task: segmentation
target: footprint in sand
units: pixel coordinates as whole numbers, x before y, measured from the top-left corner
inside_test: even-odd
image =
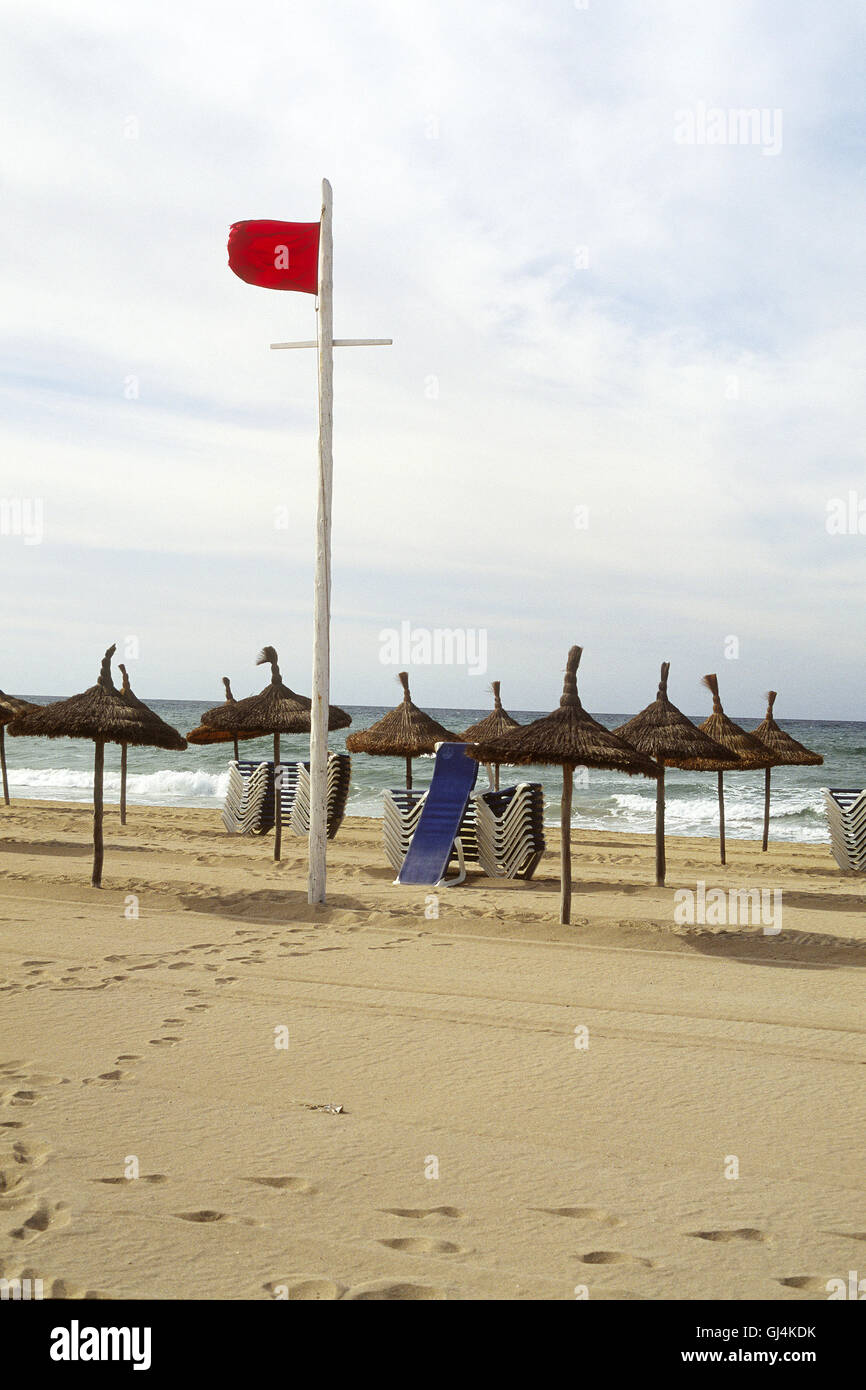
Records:
[[[425,1301],[442,1300],[446,1297],[444,1291],[430,1286],[402,1282],[398,1283],[381,1283],[359,1286],[348,1291],[344,1296],[345,1301]]]
[[[784,1286],[807,1292],[827,1294],[826,1280],[819,1276],[801,1275],[777,1279],[778,1283]]]
[[[161,1046],[174,1046],[181,1040],[176,1037],[162,1037],[160,1038],[149,1040],[150,1045]]]
[[[340,1299],[346,1290],[346,1286],[325,1278],[312,1277],[300,1279],[295,1282],[289,1280],[275,1280],[262,1286],[273,1298],[291,1301],[334,1301]]]
[[[22,1226],[10,1232],[12,1237],[24,1241],[31,1241],[52,1228],[58,1228],[68,1225],[71,1220],[71,1214],[67,1203],[59,1202],[53,1205],[44,1204],[24,1222]]]
[[[289,1176],[265,1177],[249,1177],[243,1180],[253,1184],[283,1191],[288,1191],[312,1194],[317,1190],[314,1185],[305,1178],[288,1175]]]
[[[740,1241],[759,1243],[768,1241],[768,1235],[756,1228],[739,1228],[728,1230],[714,1230],[690,1232],[685,1234],[693,1237],[712,1242],[726,1243]]]
[[[469,1252],[465,1248],[453,1242],[435,1239],[431,1237],[404,1237],[380,1239],[378,1243],[395,1250],[411,1254],[464,1254]]]
[[[407,1209],[399,1208],[379,1209],[385,1214],[391,1214],[401,1218],[419,1220],[425,1220],[432,1217],[440,1216],[455,1219],[463,1218],[464,1213],[461,1209],[451,1206],[440,1206],[427,1209]]]
[[[116,1060],[117,1064],[124,1061],[132,1061],[141,1059],[141,1054],[121,1054]]]
[[[215,979],[214,984],[219,985],[230,984],[236,982],[237,977],[222,977]]]
[[[207,1224],[219,1222],[227,1219],[226,1214],[215,1210],[207,1209],[203,1209],[198,1211],[174,1214],[177,1218],[185,1221],[202,1224]]]
[[[118,1068],[99,1075],[97,1079],[112,1082],[117,1082],[133,1075],[130,1071]]]
[[[602,1209],[593,1207],[567,1206],[553,1208],[532,1208],[539,1212],[559,1217],[589,1221],[609,1227],[617,1227],[623,1224],[622,1219]]]
[[[39,1140],[21,1140],[14,1143],[13,1148],[14,1159],[17,1163],[35,1168],[43,1167],[51,1152],[51,1147],[46,1143]]]
[[[579,1257],[582,1263],[607,1265],[612,1264],[624,1264],[635,1265],[650,1268],[654,1267],[653,1262],[648,1259],[640,1257],[624,1252],[599,1250],[590,1252]]]

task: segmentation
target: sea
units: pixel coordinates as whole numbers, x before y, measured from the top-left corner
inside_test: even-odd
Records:
[[[822,842],[829,840],[821,792],[824,787],[863,787],[866,783],[866,722],[780,720],[791,736],[823,755],[824,766],[773,768],[770,837],[776,840]],[[182,754],[147,748],[129,748],[127,804],[219,808],[226,793],[231,744],[191,745]],[[6,737],[10,792],[13,798],[89,802],[92,797],[93,744],[85,741]],[[579,768],[575,774],[573,826],[580,829],[648,833],[654,829],[655,788],[647,779]],[[666,832],[675,836],[716,836],[718,827],[717,774],[670,770],[666,774]],[[406,785],[403,759],[354,755],[347,815],[381,817],[384,789]],[[756,839],[762,835],[764,776],[762,771],[725,774],[727,835],[731,838]],[[558,825],[561,775],[557,767],[502,769],[501,784],[535,780],[544,786],[546,821]],[[201,713],[215,702],[156,700],[147,702],[166,721],[184,734],[200,723]],[[490,713],[488,708],[432,710],[428,713],[457,733]],[[120,748],[105,746],[105,797],[107,804],[120,798]],[[284,761],[308,759],[308,736],[283,737],[280,754]],[[357,731],[385,715],[388,707],[345,706]],[[272,738],[241,743],[242,759],[272,758]],[[429,756],[414,759],[413,784],[424,788],[431,780],[434,758]],[[634,712],[594,716],[609,729],[621,724]],[[349,730],[330,734],[330,748],[343,752]],[[511,710],[521,724],[548,712]],[[761,721],[731,716],[745,728],[752,729]],[[43,705],[61,697],[25,696]],[[486,773],[481,768],[478,787],[486,787]]]

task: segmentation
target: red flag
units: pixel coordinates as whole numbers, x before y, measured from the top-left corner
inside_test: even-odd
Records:
[[[265,220],[240,221],[231,226],[228,241],[229,267],[245,282],[264,288],[305,292],[314,295],[318,293],[318,255],[320,223],[294,223]]]

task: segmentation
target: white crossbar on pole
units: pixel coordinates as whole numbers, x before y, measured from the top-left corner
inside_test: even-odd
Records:
[[[360,346],[393,345],[393,339],[332,339],[332,347],[351,346]],[[318,344],[317,340],[301,341],[269,344],[271,349],[283,349],[316,348]]]

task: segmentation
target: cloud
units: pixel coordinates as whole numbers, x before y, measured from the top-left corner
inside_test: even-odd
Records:
[[[853,291],[862,259],[863,198],[851,133],[863,111],[854,56],[863,24],[848,2],[819,26],[807,4],[528,6],[516,0],[421,7],[335,0],[313,7],[152,4],[140,11],[46,0],[9,5],[2,99],[16,134],[7,152],[1,286],[4,301],[2,497],[44,499],[45,543],[0,536],[9,575],[3,599],[13,632],[2,685],[34,692],[78,688],[104,645],[121,631],[147,632],[136,685],[152,695],[199,696],[213,687],[227,656],[250,665],[263,639],[293,653],[283,666],[297,689],[307,684],[315,457],[315,356],[268,351],[269,342],[313,335],[313,300],[255,290],[230,276],[224,247],[228,223],[249,216],[314,219],[322,174],[334,182],[336,330],[342,336],[394,336],[394,348],[337,350],[335,419],[334,668],[339,699],[386,701],[392,693],[379,659],[379,630],[399,622],[490,627],[491,658],[524,709],[553,703],[567,646],[584,642],[586,679],[604,708],[632,710],[652,696],[658,660],[671,656],[692,681],[721,661],[725,636],[742,634],[740,661],[726,663],[730,708],[757,712],[767,684],[786,685],[792,714],[854,716],[861,706],[851,635],[866,538],[826,533],[827,500],[866,487],[861,459],[864,334]],[[782,110],[783,152],[769,159],[755,146],[683,147],[674,141],[675,111],[698,104]],[[476,704],[478,680],[453,667],[420,676],[427,704]]]

